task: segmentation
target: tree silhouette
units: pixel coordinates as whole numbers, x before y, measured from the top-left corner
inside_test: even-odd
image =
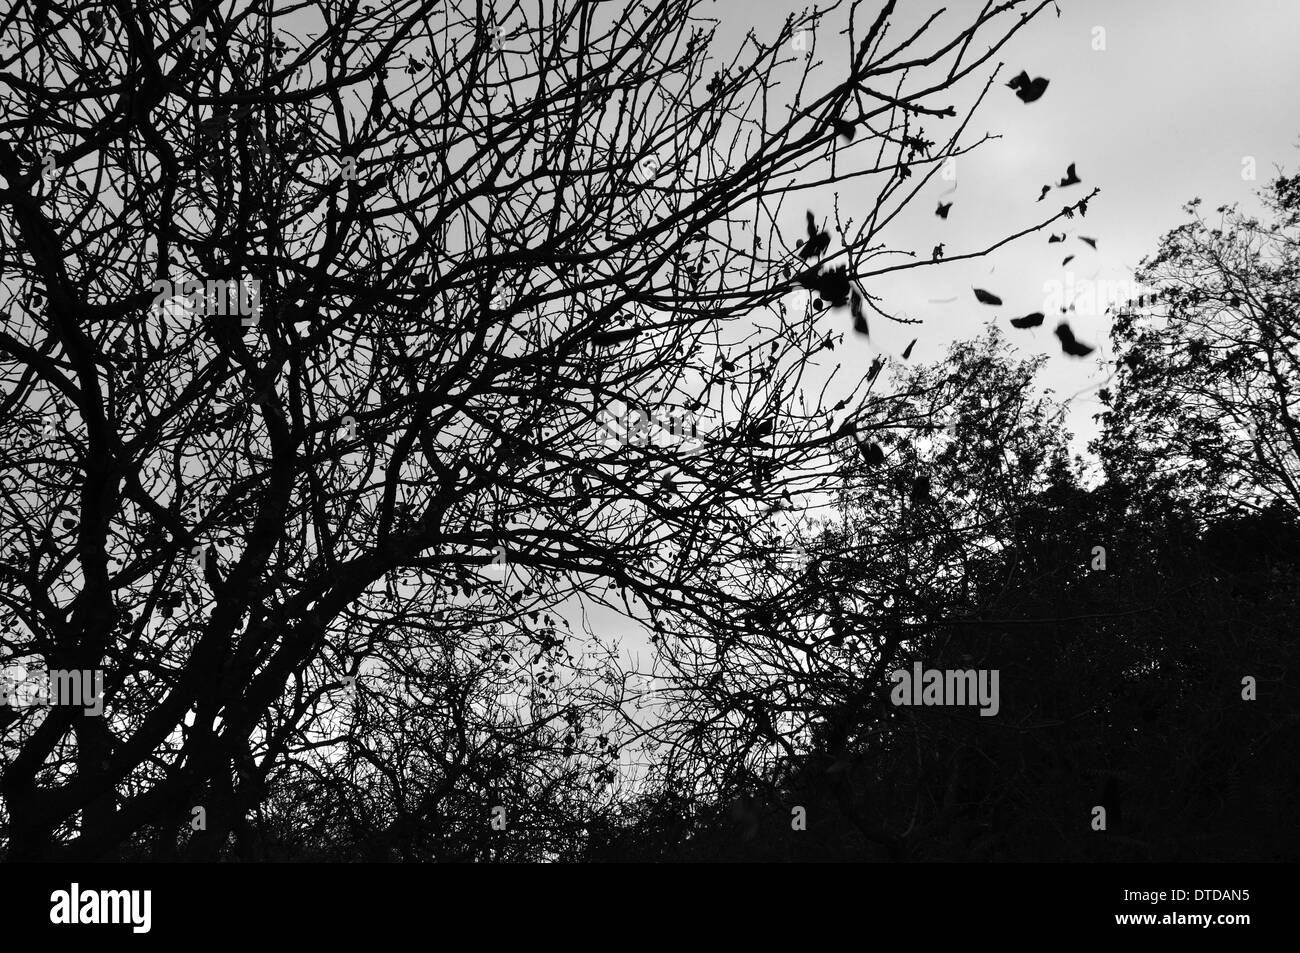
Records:
[[[997,49],[1051,1],[987,6],[951,35],[890,33],[891,3],[837,35],[818,10],[789,19],[775,39],[748,35],[733,58],[714,69],[715,26],[691,0],[608,7],[559,0],[539,9],[409,0],[378,6],[309,2],[281,12],[257,3],[59,5],[20,0],[3,16],[0,251],[8,320],[0,333],[3,601],[7,659],[106,675],[102,718],[76,708],[4,709],[3,832],[9,859],[304,853],[402,857],[554,856],[572,848],[628,733],[623,675],[577,625],[586,606],[605,605],[643,620],[666,639],[724,618],[746,620],[766,604],[719,572],[773,509],[831,485],[824,399],[796,400],[849,322],[788,301],[804,263],[776,225],[788,198],[794,235],[809,205],[837,242],[819,258],[858,282],[905,265],[871,266],[864,253],[946,159],[971,149],[948,93],[969,75],[994,74]],[[849,46],[849,71],[824,81],[788,54],[803,30]],[[874,207],[830,216],[809,191],[851,177],[875,185]],[[631,439],[627,420],[686,413],[701,420],[699,440]],[[861,420],[856,391],[842,409]]]
[[[1020,362],[992,335],[954,348],[947,361],[910,373],[897,399],[918,421],[874,469],[850,461],[839,532],[824,534],[809,550],[822,557],[822,586],[840,599],[849,635],[836,647],[828,611],[814,616],[813,593],[791,597],[806,628],[787,627],[731,650],[742,656],[731,667],[681,669],[682,699],[664,734],[675,746],[651,788],[596,824],[587,851],[592,860],[1227,861],[1293,859],[1300,839],[1285,793],[1297,785],[1297,712],[1286,674],[1297,661],[1286,620],[1295,608],[1300,557],[1300,526],[1286,506],[1208,518],[1176,495],[1133,494],[1114,482],[1088,488],[1081,468],[1069,459],[1056,405],[1033,394],[1032,380],[1043,359]],[[999,668],[1003,693],[998,717],[985,719],[968,707],[893,707],[881,672],[917,661],[938,669]],[[789,748],[741,729],[725,713],[761,697]],[[908,484],[919,466],[932,474],[932,501],[914,511]],[[931,400],[957,423],[951,435],[926,424]],[[1244,677],[1255,678],[1265,703],[1244,700]],[[1095,805],[1108,811],[1105,832],[1087,822]]]
[[[1140,300],[1115,318],[1112,334],[1118,362],[1115,387],[1103,393],[1109,408],[1102,418],[1106,431],[1097,448],[1109,468],[1136,491],[1157,482],[1213,511],[1242,506],[1262,511],[1274,500],[1300,511],[1300,430],[1296,418],[1300,292],[1300,211],[1295,178],[1281,176],[1261,195],[1272,220],[1264,223],[1234,207],[1219,207],[1217,224],[1206,219],[1196,199],[1185,208],[1193,219],[1165,235],[1158,252],[1145,262],[1137,277],[1160,295],[1156,303]]]
[[[1033,392],[1034,374],[1047,358],[1020,363],[1007,358],[1002,337],[993,330],[978,342],[958,345],[938,364],[902,372],[896,389],[869,398],[868,411],[883,458],[877,463],[847,435],[838,442],[843,482],[801,528],[799,559],[784,556],[791,543],[754,548],[746,564],[753,608],[744,634],[700,634],[669,656],[678,706],[660,728],[661,742],[677,755],[664,758],[664,785],[679,783],[678,773],[700,782],[705,797],[728,798],[814,772],[840,791],[837,814],[875,848],[897,852],[899,839],[881,826],[875,808],[858,810],[847,800],[852,766],[873,760],[872,751],[890,750],[912,713],[898,713],[889,705],[890,671],[909,666],[942,634],[945,645],[957,625],[986,611],[974,567],[1018,543],[1017,519],[1028,501],[1067,466],[1059,410]]]

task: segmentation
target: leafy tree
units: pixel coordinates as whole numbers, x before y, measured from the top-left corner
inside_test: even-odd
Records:
[[[1108,409],[1101,417],[1105,431],[1096,448],[1109,472],[1137,492],[1154,487],[1188,498],[1209,511],[1242,506],[1262,511],[1274,500],[1300,510],[1300,426],[1297,421],[1300,381],[1300,322],[1300,188],[1295,177],[1282,176],[1261,195],[1271,219],[1264,222],[1233,207],[1220,207],[1215,222],[1204,217],[1197,199],[1185,206],[1192,219],[1165,236],[1156,254],[1143,262],[1137,277],[1159,291],[1158,303],[1147,306],[1145,301],[1117,316],[1111,332],[1118,361],[1114,388],[1101,392]]]
[[[763,536],[736,571],[737,582],[749,584],[753,607],[743,637],[719,626],[665,647],[664,658],[679,704],[659,728],[658,738],[665,747],[663,784],[709,798],[745,797],[813,769],[847,784],[849,766],[890,758],[911,715],[899,715],[889,703],[889,673],[954,637],[952,627],[985,611],[989,594],[980,590],[977,568],[1020,545],[1020,512],[1045,487],[1071,476],[1059,408],[1033,390],[1034,376],[1046,358],[1017,362],[996,330],[977,342],[955,345],[944,362],[901,372],[896,387],[868,399],[872,431],[845,431],[838,442],[843,483],[799,532],[801,558],[789,559],[790,544]],[[836,809],[870,844],[897,852],[899,839],[879,825],[876,810],[855,810],[845,800]]]
[[[753,744],[750,774],[709,774],[728,763],[719,750],[677,760],[683,769],[593,831],[591,857],[691,860],[1238,861],[1293,860],[1300,851],[1300,830],[1284,794],[1300,783],[1296,703],[1286,675],[1298,662],[1288,626],[1300,587],[1300,524],[1286,506],[1207,518],[1185,502],[1109,484],[1088,488],[1066,455],[1055,406],[1039,397],[1024,403],[1034,364],[1015,362],[994,338],[954,348],[949,363],[915,371],[903,389],[957,419],[956,433],[930,446],[926,418],[907,438],[932,481],[933,523],[869,520],[876,506],[911,504],[905,486],[916,470],[896,446],[874,470],[853,464],[843,538],[852,540],[830,589],[854,612],[842,648],[825,637],[800,653],[771,638],[728,674],[749,699],[766,691],[781,740]],[[999,669],[1001,708],[986,719],[969,707],[892,707],[880,672],[915,661],[937,669]],[[701,719],[725,707],[719,690],[683,713]],[[981,488],[983,495],[961,508],[963,480]],[[997,460],[1043,460],[1026,473]],[[1106,808],[1106,830],[1093,830],[1093,810]],[[1246,700],[1246,676],[1256,681],[1257,700]],[[960,385],[976,367],[980,372],[966,393]]]

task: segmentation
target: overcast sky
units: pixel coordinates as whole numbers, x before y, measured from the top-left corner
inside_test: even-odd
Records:
[[[1053,355],[1043,381],[1064,398],[1103,382],[1109,318],[1099,313],[1070,316],[1078,339],[1102,346],[1089,360],[1065,359],[1052,333],[1053,314],[1037,332],[1012,331],[1007,319],[1045,308],[1045,282],[1128,282],[1140,258],[1153,252],[1161,235],[1184,220],[1181,205],[1198,195],[1209,212],[1223,203],[1254,204],[1254,192],[1275,175],[1275,167],[1300,168],[1300,0],[1059,0],[1060,18],[1049,8],[1004,47],[994,61],[1006,63],[966,134],[970,143],[987,133],[1001,137],[958,161],[952,208],[946,222],[933,214],[940,195],[955,184],[936,178],[891,228],[889,244],[925,255],[942,240],[949,255],[978,249],[1101,187],[1085,219],[1063,222],[1067,243],[1048,245],[1045,232],[1029,236],[983,260],[904,272],[866,290],[885,294],[901,314],[926,320],[918,329],[875,321],[870,344],[848,334],[846,351],[866,367],[875,349],[897,355],[913,336],[919,337],[913,360],[934,361],[952,340],[977,336],[988,321],[996,319],[1019,348]],[[719,46],[730,51],[751,27],[764,39],[777,35],[786,16],[802,7],[750,0],[717,0],[702,7],[720,19]],[[845,70],[848,43],[835,33],[845,22],[843,15],[817,37],[818,92],[834,85]],[[934,38],[951,38],[984,4],[975,0],[952,0],[932,28]],[[943,4],[929,0],[901,0],[894,28],[897,39],[907,35]],[[1003,84],[1021,70],[1051,80],[1043,99],[1025,105]],[[1068,423],[1082,439],[1094,432],[1090,417],[1100,409],[1093,392],[1075,397]],[[1036,204],[1041,184],[1058,182],[1072,161],[1084,183]],[[985,287],[1004,298],[1004,308],[976,305],[970,288]],[[803,209],[788,206],[781,225],[798,235]],[[859,8],[859,31],[873,20],[881,4],[867,1]],[[852,206],[853,196],[869,194],[850,182],[841,188],[841,207]],[[982,87],[987,70],[966,81],[966,102]],[[1257,180],[1243,179],[1243,160],[1250,155],[1257,162]],[[1078,234],[1099,239],[1096,252],[1077,240]],[[829,194],[816,212],[829,215]],[[1061,265],[1067,253],[1077,256],[1067,269]],[[1104,28],[1104,50],[1095,40]],[[957,296],[953,304],[930,303]]]
[[[1101,188],[1087,215],[1055,226],[1070,235],[1065,243],[1047,245],[1047,231],[1033,234],[982,259],[902,272],[867,288],[908,317],[925,319],[922,326],[906,327],[875,319],[870,342],[848,332],[835,357],[864,371],[876,352],[897,356],[914,336],[913,362],[938,360],[952,341],[980,336],[986,324],[995,320],[1020,351],[1051,357],[1040,381],[1060,398],[1071,398],[1067,421],[1080,452],[1097,430],[1091,417],[1102,408],[1094,393],[1107,377],[1109,317],[1099,311],[1068,316],[1078,338],[1099,348],[1089,359],[1066,359],[1053,335],[1054,314],[1037,331],[1016,331],[1006,321],[1033,311],[1047,311],[1047,282],[1070,280],[1078,292],[1090,281],[1127,285],[1139,260],[1154,252],[1162,235],[1186,219],[1181,206],[1199,195],[1207,213],[1228,202],[1256,208],[1255,192],[1275,175],[1275,167],[1300,170],[1300,0],[1059,0],[1060,18],[1049,7],[993,59],[1005,64],[962,141],[1001,136],[958,161],[956,183],[934,179],[887,233],[891,248],[912,248],[926,257],[937,242],[945,242],[948,255],[978,250]],[[805,8],[762,0],[714,0],[698,10],[721,21],[714,53],[726,61],[752,27],[763,41],[777,35],[786,16]],[[817,38],[815,59],[824,60],[809,88],[819,95],[840,81],[847,64],[847,40],[835,34],[846,22],[843,14]],[[595,630],[617,635],[633,657],[645,651],[644,633],[606,609],[591,607]],[[951,0],[930,34],[945,41],[974,18],[983,0]],[[929,0],[901,0],[893,31],[898,42],[944,4]],[[1025,105],[1003,84],[1021,70],[1051,81],[1043,98]],[[1083,184],[1036,202],[1041,185],[1059,181],[1072,161]],[[874,190],[849,182],[839,187],[841,210],[852,208],[856,195],[863,214]],[[984,69],[971,77],[954,100],[960,118],[988,78]],[[789,242],[803,233],[803,206],[787,205],[779,222]],[[1003,297],[1004,308],[977,305],[970,288],[983,287]],[[806,199],[821,219],[831,214],[830,190]],[[956,184],[947,221],[934,214],[939,197]],[[875,19],[880,3],[862,3],[858,29]],[[1253,182],[1242,177],[1244,158],[1253,156],[1258,174]],[[826,319],[849,325],[848,312],[832,312]],[[1096,252],[1079,241],[1078,234],[1098,239]],[[1097,27],[1104,28],[1104,50],[1095,50]],[[1077,256],[1068,268],[1061,265],[1067,253]],[[930,303],[956,296],[954,304]],[[926,133],[937,140],[938,124]]]

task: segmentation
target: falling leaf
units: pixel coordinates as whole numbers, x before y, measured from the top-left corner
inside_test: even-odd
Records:
[[[841,136],[847,140],[852,141],[856,134],[856,129],[854,123],[838,118],[832,118],[831,123],[834,129],[835,133]]]
[[[1077,357],[1084,357],[1092,353],[1096,348],[1080,343],[1076,340],[1067,322],[1061,322],[1056,329],[1055,333],[1062,345],[1063,352],[1067,355]]]
[[[816,292],[819,297],[826,300],[832,307],[846,307],[849,303],[851,284],[843,265],[821,271],[815,266],[806,270],[795,278],[797,284],[811,291]]]
[[[868,442],[858,437],[857,444],[865,462],[869,465],[876,466],[884,462],[884,454],[882,448],[874,442]]]
[[[639,328],[630,328],[596,333],[592,336],[593,343],[602,347],[621,343],[635,338],[639,333]]]
[[[857,289],[852,289],[851,294],[851,314],[853,318],[853,326],[855,331],[869,338],[870,337],[869,326],[864,313],[863,306],[863,300]]]
[[[812,258],[820,258],[829,247],[830,239],[828,232],[817,229],[813,212],[810,210],[806,212],[808,238],[807,242],[801,241],[795,246],[801,248],[797,256],[806,261]]]
[[[1026,71],[1022,71],[1006,85],[1016,91],[1016,95],[1025,103],[1031,103],[1039,99],[1044,93],[1050,81],[1043,77],[1038,77],[1031,80]]]

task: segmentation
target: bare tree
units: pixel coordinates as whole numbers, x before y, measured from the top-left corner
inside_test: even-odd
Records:
[[[561,854],[612,779],[629,718],[622,673],[576,620],[596,604],[644,621],[659,640],[697,629],[745,631],[754,605],[721,569],[771,515],[832,484],[828,353],[850,325],[840,308],[889,317],[863,283],[889,270],[934,266],[929,255],[881,265],[885,228],[949,158],[969,149],[950,94],[970,75],[992,85],[998,49],[1051,1],[988,3],[952,36],[892,34],[893,1],[865,20],[857,6],[792,16],[770,40],[749,33],[729,61],[715,61],[716,27],[693,0],[625,4],[303,3],[278,11],[261,2],[63,4],[20,0],[0,16],[2,266],[10,317],[0,336],[4,646],[10,661],[104,674],[103,715],[68,706],[2,710],[4,831],[8,858],[103,858],[131,851],[209,857],[331,842],[397,857]],[[814,189],[847,179],[874,186],[874,203],[858,217],[812,211],[799,244],[776,228],[780,214],[802,232]],[[848,47],[848,71],[820,83],[799,37]],[[861,416],[862,384],[838,405],[853,427]],[[501,816],[512,845],[503,855],[488,834]]]

